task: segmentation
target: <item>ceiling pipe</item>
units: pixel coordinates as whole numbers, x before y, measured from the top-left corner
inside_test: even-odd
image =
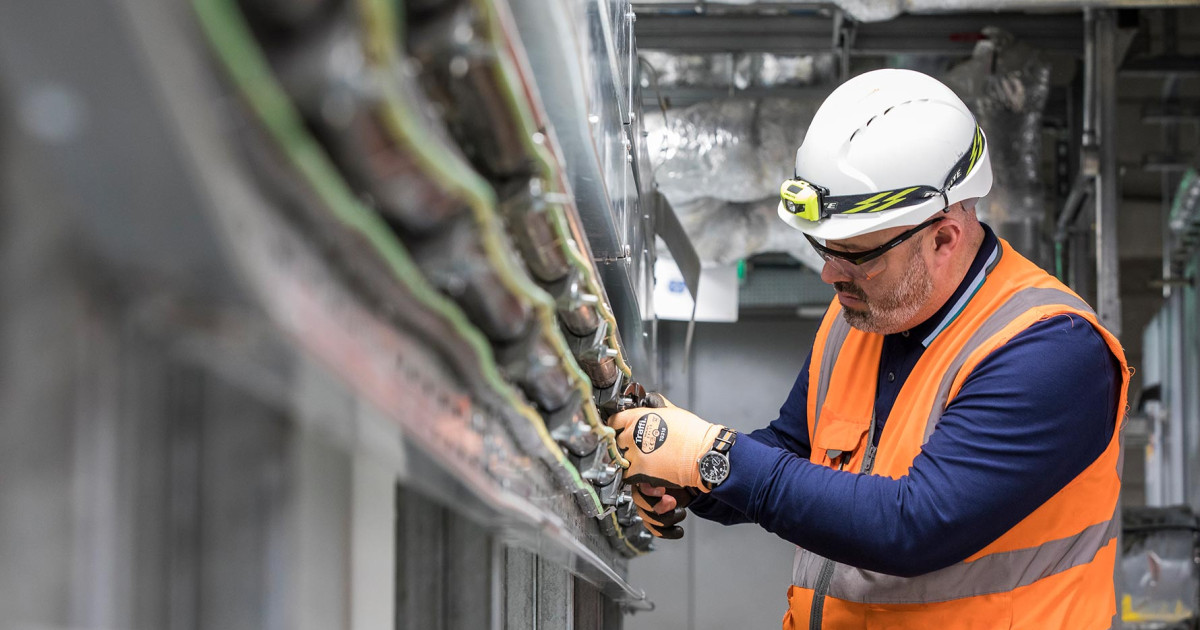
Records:
[[[1092,196],[1095,175],[1099,172],[1098,159],[1095,148],[1096,50],[1096,27],[1094,10],[1089,8],[1084,10],[1083,88],[1081,143],[1079,159],[1079,169],[1062,209],[1057,218],[1054,238],[1055,273],[1059,279],[1066,281],[1064,268],[1066,244],[1070,236],[1070,229],[1087,199]]]
[[[1086,199],[1091,196],[1091,177],[1080,172],[1076,177],[1065,201],[1061,212],[1056,223],[1056,228],[1054,239],[1056,243],[1064,242],[1069,235],[1069,229],[1074,222]]]
[[[1084,48],[1083,65],[1084,81],[1082,112],[1082,146],[1085,153],[1095,146],[1095,106],[1097,77],[1096,76],[1096,30],[1094,10],[1090,9],[1084,9]],[[1086,163],[1086,154],[1081,162],[1081,167]]]

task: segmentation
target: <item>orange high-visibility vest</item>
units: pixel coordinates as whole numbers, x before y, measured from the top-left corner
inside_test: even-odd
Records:
[[[989,545],[957,564],[916,577],[902,578],[839,564],[798,547],[783,629],[1061,629],[1109,628],[1116,612],[1113,578],[1118,524],[1116,509],[1120,488],[1121,436],[1129,372],[1118,340],[1100,325],[1094,312],[1075,293],[1002,242],[983,283],[954,319],[932,340],[902,387],[883,428],[877,448],[870,448],[876,387],[874,376],[878,373],[883,336],[852,329],[843,318],[836,298],[818,330],[813,349],[807,404],[812,462],[831,467],[835,460],[848,471],[902,478],[971,372],[985,357],[1034,323],[1055,315],[1073,314],[1089,321],[1102,336],[1120,363],[1122,378],[1117,429],[1102,455],[1051,498]]]

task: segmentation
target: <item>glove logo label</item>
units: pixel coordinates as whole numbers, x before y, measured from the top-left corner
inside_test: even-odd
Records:
[[[667,438],[667,425],[661,416],[655,413],[647,413],[636,422],[634,433],[634,442],[642,453],[649,454],[661,447]]]

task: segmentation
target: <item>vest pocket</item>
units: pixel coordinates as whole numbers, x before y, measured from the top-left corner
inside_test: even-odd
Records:
[[[828,407],[822,409],[813,444],[811,460],[815,463],[830,467],[851,470],[850,466],[842,466],[855,458],[862,460],[860,455],[870,424],[870,416],[849,415],[840,413]]]

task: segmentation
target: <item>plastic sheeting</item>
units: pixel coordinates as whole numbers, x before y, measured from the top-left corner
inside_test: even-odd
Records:
[[[783,251],[819,267],[819,259],[800,233],[785,226],[776,215],[779,185],[793,175],[794,155],[822,98],[802,100],[777,98],[753,99],[736,98],[711,101],[668,112],[665,125],[661,116],[647,116],[647,142],[658,188],[673,207],[703,262],[725,264],[765,251]]]
[[[712,54],[676,54],[652,51],[639,51],[640,58],[654,71],[658,86],[663,87],[688,86],[699,87],[722,87],[730,84],[733,72],[733,55],[728,53]]]
[[[1007,32],[987,26],[983,31],[987,38],[977,44],[972,58],[954,67],[944,78],[944,82],[960,96],[976,116],[987,137],[994,175],[993,191],[976,206],[981,219],[987,222],[1019,251],[1037,261],[1044,258],[1039,236],[1046,213],[1040,165],[1042,152],[1042,117],[1049,90],[1050,67],[1037,50],[1013,39]]]
[[[660,190],[676,208],[681,204],[705,197],[741,202],[748,202],[776,196],[781,182],[792,176],[795,153],[819,104],[778,98],[755,99],[734,98],[705,102],[680,110],[668,112],[666,128],[660,115],[647,118],[647,143],[656,181]]]
[[[818,271],[823,263],[801,233],[785,225],[776,215],[777,197],[748,202],[733,202],[705,196],[674,207],[691,239],[702,262],[719,265],[730,264],[759,252],[785,252]]]

